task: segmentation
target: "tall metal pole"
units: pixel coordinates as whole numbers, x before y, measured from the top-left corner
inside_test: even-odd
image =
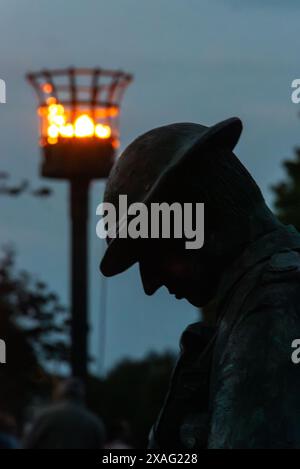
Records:
[[[100,305],[99,324],[100,322],[99,329],[99,373],[101,378],[105,377],[104,376],[105,370],[105,364],[106,340],[107,316],[106,318],[107,312],[107,280],[102,274],[101,278],[100,295]],[[105,249],[105,240],[101,240],[103,247],[103,253]]]
[[[88,213],[89,179],[72,179],[70,183],[70,200],[71,222],[71,311],[72,315],[71,322],[71,361],[72,375],[80,378],[85,381],[87,376],[88,349],[87,345],[88,325],[88,318],[87,314],[88,310],[88,256],[87,252],[88,222]]]

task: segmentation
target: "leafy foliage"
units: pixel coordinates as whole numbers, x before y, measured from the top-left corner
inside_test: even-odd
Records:
[[[111,371],[103,382],[92,377],[89,382],[88,391],[88,401],[90,408],[103,418],[108,427],[113,420],[123,420],[129,422],[132,432],[134,441],[138,448],[146,447],[148,438],[149,432],[158,415],[163,403],[169,384],[170,378],[174,365],[174,356],[170,353],[159,354],[151,353],[144,359],[140,361],[124,360]]]
[[[16,414],[21,414],[25,405],[35,388],[47,376],[43,369],[56,370],[58,366],[68,361],[69,347],[66,337],[68,330],[68,317],[65,308],[61,306],[57,296],[47,288],[45,284],[35,279],[27,272],[17,272],[15,266],[15,252],[8,246],[3,252],[0,262],[0,338],[6,342],[7,354],[7,364],[0,368],[0,405]]]
[[[286,224],[293,224],[300,232],[300,148],[297,148],[295,152],[295,158],[292,160],[285,160],[283,165],[287,173],[287,177],[285,181],[283,181],[276,185],[272,186],[272,189],[275,194],[275,207],[277,215],[282,222]]]

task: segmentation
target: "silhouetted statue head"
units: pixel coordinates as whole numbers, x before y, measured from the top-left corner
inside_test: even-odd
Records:
[[[101,269],[105,276],[111,276],[120,273],[138,261],[145,292],[150,295],[163,285],[178,298],[185,298],[197,306],[202,306],[209,302],[215,295],[220,279],[226,268],[245,248],[251,241],[268,231],[272,230],[278,222],[266,205],[260,189],[250,174],[232,151],[239,138],[242,128],[242,122],[237,118],[231,118],[210,128],[190,123],[174,124],[154,129],[141,136],[128,146],[118,160],[108,180],[104,200],[118,207],[118,199],[120,195],[128,195],[128,205],[137,202],[144,202],[149,209],[153,203],[171,203],[189,204],[204,203],[204,245],[199,249],[186,249],[186,237],[177,238],[174,234],[168,240],[161,236],[155,239],[108,238],[108,247],[101,264]]]

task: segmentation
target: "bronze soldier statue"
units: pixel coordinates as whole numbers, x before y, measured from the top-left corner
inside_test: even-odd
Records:
[[[101,272],[107,276],[118,274],[137,262],[146,294],[151,295],[163,285],[179,298],[183,297],[200,308],[213,302],[217,320],[213,323],[199,322],[188,327],[181,337],[181,353],[174,371],[164,406],[151,432],[150,448],[193,450],[204,448],[300,448],[300,369],[291,360],[293,340],[300,337],[300,236],[294,227],[282,225],[267,206],[259,188],[249,173],[233,152],[242,130],[242,124],[239,118],[230,118],[211,127],[190,123],[178,123],[154,129],[141,136],[128,146],[118,160],[109,178],[104,201],[116,204],[119,194],[127,194],[129,202],[203,202],[205,206],[205,242],[200,250],[187,250],[182,239],[152,239],[108,238],[108,246],[101,263]]]

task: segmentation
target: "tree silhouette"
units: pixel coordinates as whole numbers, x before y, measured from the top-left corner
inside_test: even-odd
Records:
[[[69,357],[69,345],[67,338],[69,323],[67,311],[60,303],[57,295],[50,291],[46,284],[35,278],[27,272],[17,272],[15,265],[15,253],[11,248],[6,247],[0,260],[0,338],[5,341],[7,352],[7,364],[0,366],[0,408],[8,409],[21,420],[25,406],[47,381],[49,372],[57,374],[63,365],[68,363]]]
[[[175,357],[170,353],[167,352],[162,354],[151,353],[142,360],[137,361],[128,359],[124,360],[113,369],[108,375],[105,380],[100,380],[90,377],[88,384],[88,403],[91,409],[103,418],[108,428],[112,422],[122,420],[128,422],[131,428],[135,444],[140,448],[146,447],[150,429],[155,421],[163,404],[169,384],[171,374],[174,367]]]
[[[293,160],[284,160],[283,165],[287,174],[286,180],[272,186],[271,187],[275,195],[275,202],[274,204],[277,215],[282,222],[286,224],[293,224],[300,232],[300,149],[299,147],[295,149],[295,155]]]
[[[45,198],[52,195],[52,189],[46,186],[42,186],[35,189],[31,189],[30,184],[28,180],[23,180],[18,184],[14,185],[6,183],[10,176],[7,172],[1,171],[0,174],[0,195],[5,195],[14,197],[19,196],[27,192],[33,196],[38,197]]]

